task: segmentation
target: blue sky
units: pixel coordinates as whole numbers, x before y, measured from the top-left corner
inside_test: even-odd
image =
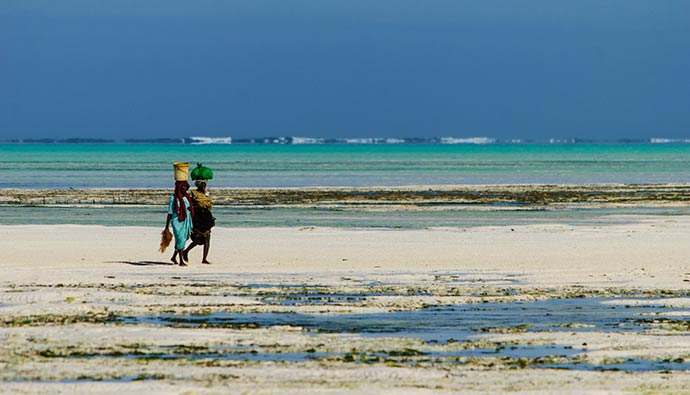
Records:
[[[205,136],[246,137],[276,135],[316,137],[381,137],[486,136],[504,138],[580,137],[606,139],[660,137],[690,137],[690,0],[476,0],[194,0],[112,0],[2,0],[0,10],[0,138],[91,137],[122,138]]]

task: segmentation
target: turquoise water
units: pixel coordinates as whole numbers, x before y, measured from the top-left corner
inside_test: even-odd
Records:
[[[0,144],[0,188],[62,189],[71,188],[164,188],[172,185],[172,161],[202,162],[212,168],[216,174],[211,187],[290,187],[313,186],[388,186],[472,184],[561,183],[585,184],[592,183],[645,183],[690,182],[690,145],[379,145],[238,145],[74,144]]]
[[[59,189],[76,188],[171,188],[173,181],[172,161],[202,162],[212,168],[216,175],[210,187],[390,186],[421,185],[548,183],[562,184],[690,182],[690,145],[340,145],[334,144],[304,145],[61,144],[0,144],[0,188]],[[485,211],[445,210],[412,212],[403,210],[368,211],[306,208],[257,208],[217,207],[215,211],[219,226],[310,226],[416,228],[439,226],[461,227],[491,225],[547,223],[596,224],[618,221],[616,215],[688,215],[688,209],[638,209],[530,211],[510,210]],[[158,226],[163,220],[165,207],[86,206],[82,207],[22,207],[0,206],[0,224],[85,224]]]
[[[439,227],[468,228],[480,226],[512,226],[542,224],[565,224],[577,226],[597,226],[629,223],[637,220],[635,216],[690,216],[690,207],[662,208],[621,208],[565,209],[537,211],[527,210],[451,210],[415,211],[399,210],[371,211],[355,209],[343,210],[338,209],[285,207],[271,208],[218,206],[213,209],[217,227],[309,227],[416,229]],[[66,207],[44,206],[0,206],[0,224],[7,225],[34,224],[65,224],[123,226],[149,226],[158,227],[164,225],[167,206],[93,206],[89,205]]]

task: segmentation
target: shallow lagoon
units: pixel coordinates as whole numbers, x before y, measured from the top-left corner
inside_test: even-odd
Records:
[[[432,227],[464,227],[547,224],[558,224],[598,226],[631,223],[630,216],[650,215],[670,217],[690,215],[690,207],[580,208],[553,208],[507,207],[503,205],[472,205],[409,209],[405,207],[378,209],[352,207],[348,208],[286,207],[242,207],[218,206],[214,208],[217,226],[228,227],[301,227],[308,226],[346,228],[383,228],[416,229]],[[0,224],[8,225],[27,224],[65,224],[123,226],[161,226],[165,223],[166,207],[117,205],[99,206],[86,205],[80,206],[0,206]]]

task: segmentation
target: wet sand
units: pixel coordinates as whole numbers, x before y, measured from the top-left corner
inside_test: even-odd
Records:
[[[606,226],[539,225],[405,230],[304,228],[215,228],[209,266],[199,264],[201,250],[192,251],[188,268],[169,265],[169,253],[156,252],[160,228],[129,227],[17,225],[0,227],[0,247],[5,253],[0,280],[0,393],[85,393],[214,394],[219,393],[288,394],[359,393],[404,394],[485,393],[594,394],[605,393],[674,394],[690,392],[690,242],[690,216],[642,216]]]

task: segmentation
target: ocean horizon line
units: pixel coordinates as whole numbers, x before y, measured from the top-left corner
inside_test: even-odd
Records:
[[[627,145],[662,144],[690,144],[690,138],[671,138],[661,137],[639,138],[598,139],[572,137],[539,139],[524,138],[513,138],[507,139],[482,136],[472,137],[365,137],[355,138],[345,137],[333,138],[286,136],[245,138],[194,136],[177,138],[130,138],[120,139],[83,137],[71,138],[28,138],[0,140],[0,144],[144,144],[199,145],[228,145],[232,144],[247,145],[358,145],[465,145],[573,145],[604,144]]]

